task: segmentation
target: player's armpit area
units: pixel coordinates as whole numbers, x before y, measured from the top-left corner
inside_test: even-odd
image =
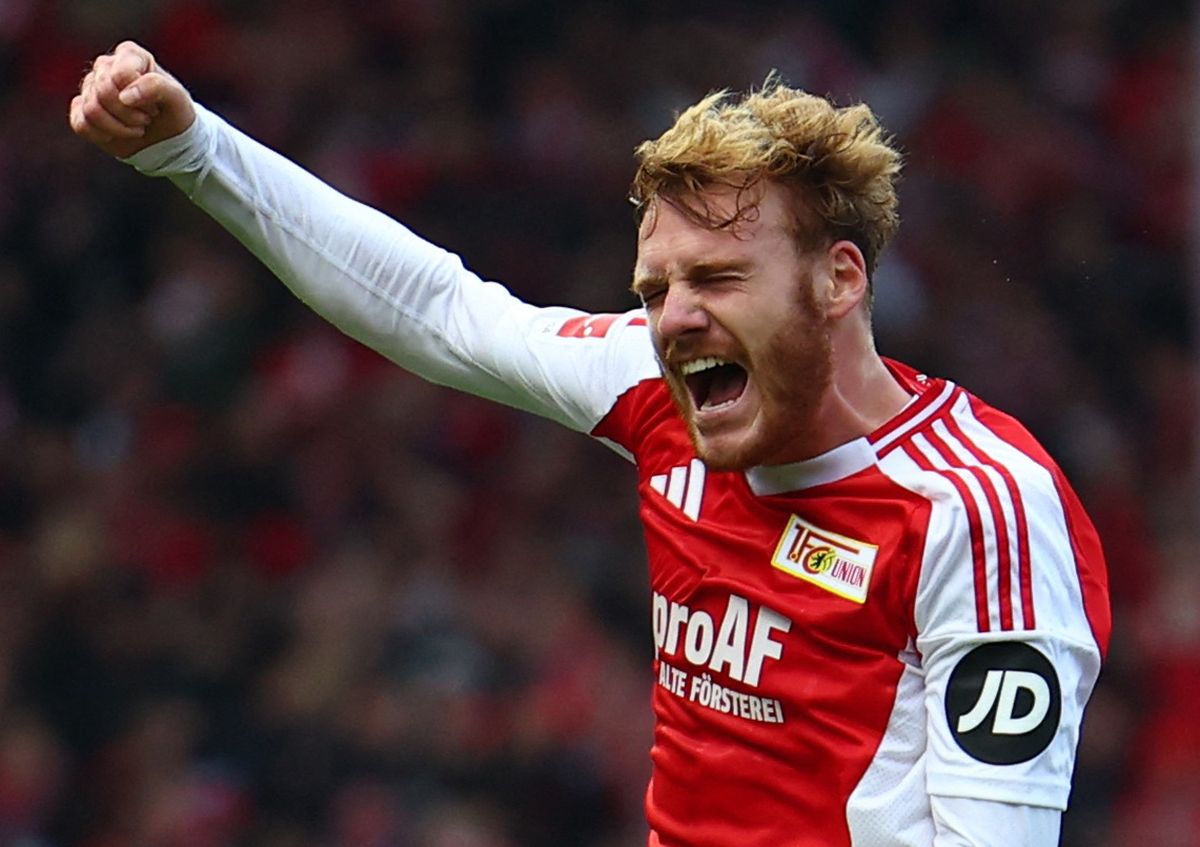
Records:
[[[1014,804],[964,797],[930,796],[935,829],[934,847],[1036,847],[1055,847],[1059,842],[1061,815],[1060,810],[1039,806]]]

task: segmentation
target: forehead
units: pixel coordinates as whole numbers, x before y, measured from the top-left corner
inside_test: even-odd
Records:
[[[728,227],[716,229],[702,225],[683,213],[671,203],[657,197],[652,200],[638,231],[636,275],[663,274],[676,267],[715,259],[764,259],[775,253],[790,253],[794,258],[794,243],[791,230],[792,221],[784,189],[771,183],[761,183],[740,196],[738,190],[724,186],[710,188],[684,201],[713,211],[712,217],[719,220],[733,218],[740,201],[743,205],[750,203],[755,207],[746,218]]]

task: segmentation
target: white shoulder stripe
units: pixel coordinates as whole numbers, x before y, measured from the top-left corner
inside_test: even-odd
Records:
[[[874,445],[876,452],[881,453],[890,446],[906,436],[942,410],[955,391],[956,387],[952,382],[946,381],[937,398],[924,409],[917,413],[913,418],[881,438]]]
[[[1014,496],[996,462],[985,455],[973,441],[969,441],[958,426],[939,419],[931,427],[952,454],[958,466],[967,469],[974,484],[969,485],[982,518],[986,540],[989,604],[990,613],[998,612],[998,628],[1004,630],[1015,629],[1019,617],[1022,628],[1026,624],[1020,589],[1020,533]],[[993,594],[997,597],[998,609],[991,600]],[[956,403],[956,412],[961,410]]]
[[[924,459],[928,469],[939,473],[951,481],[958,492],[967,514],[970,529],[975,571],[975,589],[978,605],[980,630],[987,631],[1003,628],[995,587],[999,580],[999,562],[996,524],[979,479],[966,468],[962,467],[947,447],[938,428],[939,421],[934,424],[927,433],[917,433],[910,441]]]
[[[996,590],[1000,599],[1000,629],[1033,629],[1033,608],[1027,608],[1021,589],[1028,574],[1021,570],[1021,560],[1028,561],[1028,554],[1022,560],[1022,551],[1028,551],[1028,534],[1025,528],[1024,507],[1020,500],[1020,492],[1010,471],[987,452],[977,439],[972,439],[961,426],[958,417],[971,403],[955,404],[953,420],[934,422],[935,430],[962,466],[972,470],[985,499],[978,504],[980,512],[989,512],[996,528]]]

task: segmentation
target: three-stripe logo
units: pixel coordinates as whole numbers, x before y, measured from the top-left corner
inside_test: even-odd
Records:
[[[698,459],[692,459],[688,465],[674,467],[667,473],[651,476],[649,483],[651,488],[661,495],[693,521],[698,521],[703,499],[706,472],[704,464]]]

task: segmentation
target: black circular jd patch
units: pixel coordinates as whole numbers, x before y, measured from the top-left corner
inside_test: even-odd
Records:
[[[1061,692],[1056,672],[1047,658],[1037,649],[1022,642],[996,642],[978,646],[961,658],[951,674],[945,697],[946,715],[952,735],[962,749],[978,761],[1000,765],[1014,764],[1030,760],[1046,749],[1057,731],[1061,714]]]

